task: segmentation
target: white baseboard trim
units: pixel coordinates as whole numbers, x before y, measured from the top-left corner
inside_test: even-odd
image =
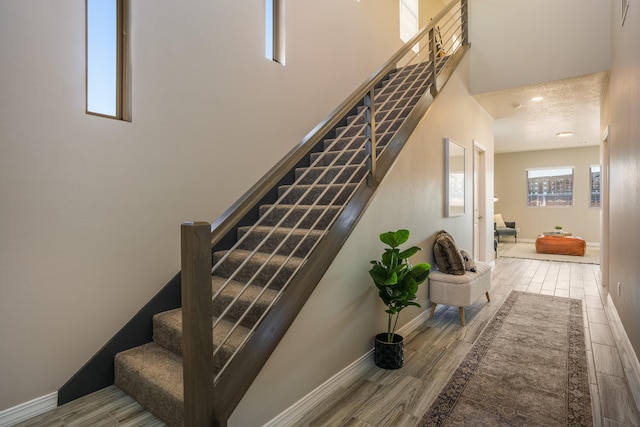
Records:
[[[7,427],[11,426],[41,414],[57,407],[58,395],[57,391],[53,393],[43,396],[2,411],[0,411],[0,426]]]
[[[369,369],[373,366],[373,348],[348,366],[336,374],[277,416],[262,427],[280,427],[291,426],[301,419],[308,411],[320,402],[338,390],[341,386],[346,385],[363,375]],[[396,331],[399,334],[406,336],[423,324],[428,319],[428,313],[424,310],[421,314]]]
[[[613,333],[618,351],[622,360],[623,368],[631,393],[637,408],[640,408],[640,396],[639,392],[640,386],[640,362],[631,344],[627,334],[623,326],[614,303],[609,293],[607,293],[607,303],[605,308],[610,318],[611,327],[617,329]]]

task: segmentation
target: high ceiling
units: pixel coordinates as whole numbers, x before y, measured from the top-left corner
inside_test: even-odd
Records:
[[[470,92],[495,120],[495,152],[499,153],[597,145],[600,141],[600,99],[605,86],[610,65],[610,32],[612,2],[599,0],[546,0],[524,1],[502,0],[469,0],[470,54]],[[555,134],[571,130],[575,135],[559,139]],[[543,97],[542,101],[533,103],[530,99],[537,96]]]
[[[600,144],[600,101],[609,73],[601,72],[578,77],[479,94],[474,96],[479,103],[494,119],[494,145],[496,153],[553,149],[596,145]],[[573,136],[561,137],[555,136],[561,132],[573,132]],[[533,97],[542,97],[540,101],[533,101]]]

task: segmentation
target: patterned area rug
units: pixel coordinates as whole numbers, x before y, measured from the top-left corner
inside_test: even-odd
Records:
[[[419,426],[518,426],[522,425],[569,426],[592,426],[592,417],[583,326],[582,305],[580,300],[512,291],[503,305],[478,338],[472,348],[422,419]]]

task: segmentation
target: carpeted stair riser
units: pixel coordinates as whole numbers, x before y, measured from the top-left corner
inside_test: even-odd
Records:
[[[424,62],[426,63],[419,64],[415,67],[410,66],[406,66],[399,70],[390,74],[387,78],[390,81],[407,78],[411,79],[419,77],[422,73],[429,73],[431,68],[431,62]],[[440,68],[444,65],[443,62],[437,62],[436,68]],[[414,69],[417,67],[418,69]]]
[[[322,167],[300,168],[296,169],[295,174],[296,180],[296,184],[300,185],[315,184],[329,184],[350,183],[359,182],[360,180],[367,172],[365,166],[347,166],[345,167]]]
[[[327,139],[324,141],[324,145],[326,152],[340,151],[346,149],[363,149],[365,142],[365,136],[358,136],[353,138]],[[377,131],[377,147],[384,147],[390,140],[393,135],[390,133],[381,134]]]
[[[215,276],[213,276],[212,285],[214,297],[212,301],[213,316],[218,317],[224,315],[224,319],[234,324],[241,319],[241,325],[249,329],[255,325],[261,316],[278,295],[277,291],[267,288],[245,284],[240,282],[232,281],[227,283],[227,279]],[[224,289],[220,289],[224,284]],[[227,309],[231,304],[231,308]],[[244,313],[249,310],[247,314]]]
[[[280,186],[278,203],[293,205],[297,203],[304,205],[311,205],[315,203],[318,205],[326,205],[330,204],[337,205],[342,205],[347,201],[350,195],[356,189],[356,184],[336,184],[332,185],[315,185],[317,186],[306,185]],[[363,153],[362,159],[359,163],[365,158]]]
[[[365,139],[364,135],[360,136],[351,137],[343,138],[335,138],[325,139],[323,142],[325,153],[333,152],[337,152],[348,149],[357,150],[364,149]]]
[[[359,124],[361,125],[345,126],[337,127],[336,130],[335,135],[337,138],[355,136],[362,134],[364,134],[364,124]]]
[[[276,205],[270,212],[266,212],[272,205],[262,205],[259,209],[261,215],[260,224],[264,226],[293,227],[297,228],[323,230],[327,228],[334,217],[339,213],[340,206],[318,206],[310,208],[307,206],[302,206],[294,207],[290,205]]]
[[[422,86],[426,86],[428,84],[425,82],[431,78],[431,67],[422,66],[424,67],[420,70],[411,71],[409,70],[405,70],[398,72],[390,74],[388,79],[385,83],[385,87],[390,84],[390,85],[402,83],[416,82]],[[446,62],[439,62],[436,66],[436,73],[438,73],[444,66]]]
[[[355,124],[357,125],[340,127],[336,128],[336,137],[355,136],[364,135],[364,125],[359,125]],[[386,120],[381,122],[377,124],[376,129],[376,133],[395,132],[399,128],[403,121],[402,119],[398,120]]]
[[[409,111],[402,106],[400,106],[390,110],[376,111],[376,124],[386,120],[395,120],[403,118],[408,115]],[[347,117],[347,125],[353,124],[360,124],[365,122],[364,115],[353,115]]]
[[[276,253],[280,255],[287,255],[294,251],[293,255],[297,257],[304,257],[309,253],[313,246],[322,234],[322,230],[311,230],[303,229],[293,230],[289,228],[282,228],[264,227],[260,226],[247,233],[249,234],[240,242],[239,248],[251,251],[258,249],[262,252],[272,253],[278,248]],[[246,230],[239,229],[239,236],[244,237]],[[272,231],[274,232],[268,237],[266,236]],[[244,228],[249,229],[250,227]]]
[[[292,257],[286,260],[287,256],[279,255],[272,255],[258,252],[253,254],[248,251],[236,249],[215,269],[214,274],[220,277],[230,278],[236,281],[247,283],[257,286],[266,286],[270,289],[280,290],[283,287],[301,264],[303,259]],[[221,251],[219,252],[214,252],[214,263],[217,263],[227,251]],[[247,261],[242,267],[239,266]]]
[[[152,342],[117,354],[115,358],[115,385],[134,398],[149,411],[172,427],[182,426],[184,406],[183,401],[183,379],[182,358],[176,354]]]
[[[423,66],[419,70],[415,70],[409,71],[405,70],[397,73],[395,73],[389,76],[388,84],[408,83],[417,82],[422,85],[424,85],[426,80],[431,76],[431,68]]]
[[[426,91],[426,87],[415,87],[402,92],[390,93],[384,93],[380,95],[376,99],[376,105],[380,105],[382,111],[391,109],[400,108],[405,106],[404,102],[405,100],[415,96],[420,96]]]
[[[385,92],[380,94],[375,97],[375,104],[393,103],[398,100],[403,99],[407,96],[411,96],[416,93],[416,89],[410,89],[406,91],[390,92]]]
[[[317,166],[327,166],[331,165],[340,166],[348,164],[359,164],[363,162],[366,156],[364,149],[358,149],[354,150],[347,150],[343,152],[334,151],[332,152],[323,152],[311,154],[310,160],[312,165]]]
[[[426,69],[410,75],[406,73],[398,75],[392,75],[390,80],[387,81],[384,87],[377,92],[390,92],[391,90],[399,88],[403,90],[426,86],[428,80],[431,75],[431,71]]]
[[[393,92],[397,90],[404,91],[426,87],[427,83],[427,76],[428,75],[424,74],[419,77],[415,79],[410,79],[410,81],[403,81],[399,79],[398,81],[392,81],[385,85],[383,89],[380,90],[376,93],[383,94]]]
[[[175,309],[155,315],[153,319],[153,339],[155,343],[170,351],[178,356],[182,355],[182,309]],[[237,348],[238,348],[249,333],[249,329],[243,326],[238,326],[231,334],[220,350],[218,350],[214,357],[214,372],[218,372]],[[223,320],[212,329],[212,339],[214,351],[220,345],[233,326],[231,322]],[[217,320],[214,316],[213,321]]]

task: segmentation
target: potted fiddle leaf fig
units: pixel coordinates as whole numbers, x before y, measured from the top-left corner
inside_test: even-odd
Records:
[[[403,337],[395,333],[400,311],[409,306],[421,306],[415,302],[417,289],[429,276],[431,266],[427,263],[411,265],[408,259],[422,249],[416,246],[403,250],[398,247],[407,242],[411,233],[407,230],[401,229],[394,232],[390,231],[379,235],[380,241],[388,246],[382,255],[380,260],[371,261],[372,267],[369,272],[378,291],[378,295],[387,307],[385,311],[388,315],[387,332],[376,335],[374,357],[376,365],[385,369],[397,369],[403,366],[404,348]]]

